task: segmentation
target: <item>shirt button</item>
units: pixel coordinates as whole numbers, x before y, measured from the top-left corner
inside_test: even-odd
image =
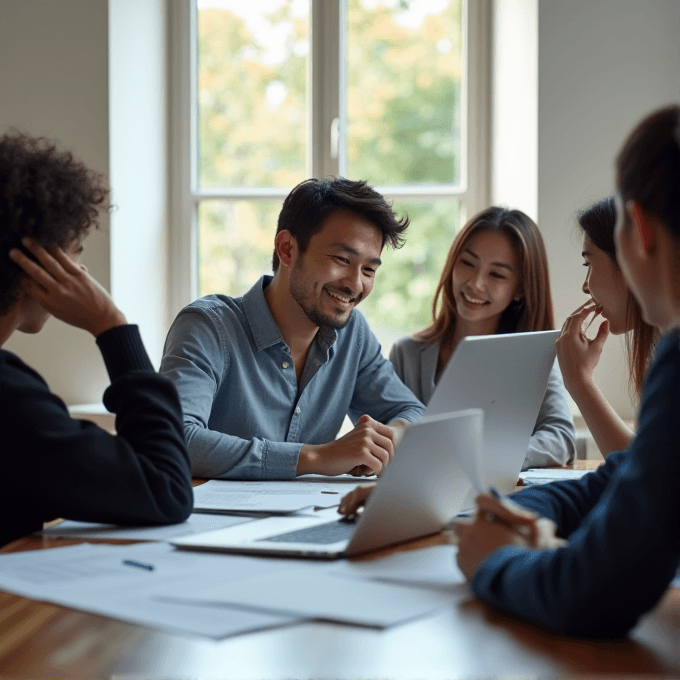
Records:
[[[296,406],[295,413],[299,415],[301,412],[301,410],[299,406],[297,408]]]
[[[283,361],[281,365],[282,368],[285,369],[289,367],[289,362],[285,361]]]

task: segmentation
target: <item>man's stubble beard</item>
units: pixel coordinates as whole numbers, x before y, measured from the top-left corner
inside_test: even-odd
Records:
[[[342,329],[349,321],[356,305],[361,300],[361,296],[350,310],[346,317],[340,320],[336,317],[330,316],[322,313],[307,304],[306,297],[306,291],[299,281],[300,277],[299,274],[302,270],[302,256],[296,263],[291,271],[291,275],[289,279],[289,291],[291,296],[300,307],[309,320],[315,325],[321,329]],[[351,295],[351,291],[347,294]]]

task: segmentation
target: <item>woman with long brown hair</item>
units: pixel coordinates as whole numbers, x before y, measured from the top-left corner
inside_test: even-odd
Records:
[[[491,207],[474,216],[457,235],[449,251],[434,298],[432,323],[412,336],[401,339],[392,348],[390,358],[398,375],[420,400],[427,403],[431,397],[437,382],[460,340],[469,335],[476,335],[551,330],[554,325],[547,259],[542,238],[534,222],[522,211]],[[563,465],[573,458],[575,431],[557,363],[552,371],[523,467]]]
[[[637,398],[641,393],[644,376],[658,333],[657,329],[645,322],[639,305],[626,283],[616,259],[614,236],[616,213],[614,196],[610,196],[578,213],[578,222],[583,234],[582,254],[587,271],[582,291],[591,297],[568,317],[556,344],[558,357],[565,385],[577,405],[603,456],[627,447],[634,436],[633,432],[613,409],[593,380],[593,372],[598,362],[605,342],[609,334],[625,336],[629,367],[631,390]],[[585,335],[584,324],[591,313],[593,321],[598,315],[604,318],[592,340]]]

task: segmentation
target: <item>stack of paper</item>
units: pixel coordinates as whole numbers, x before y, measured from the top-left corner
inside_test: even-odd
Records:
[[[204,514],[192,514],[186,521],[177,524],[147,527],[135,527],[106,524],[80,522],[65,520],[54,526],[39,532],[44,536],[50,537],[79,538],[98,540],[107,540],[111,539],[141,541],[165,541],[182,536],[210,531],[252,521],[252,518],[240,516]]]
[[[352,483],[333,481],[321,481],[314,479],[302,481],[247,481],[213,480],[194,488],[194,511],[199,512],[239,512],[277,514],[287,514],[310,508],[326,508],[338,505],[342,496],[354,489],[359,484],[355,479]]]
[[[558,468],[535,468],[520,472],[519,477],[526,486],[549,483],[555,481],[580,479],[591,471],[587,470],[582,470]]]

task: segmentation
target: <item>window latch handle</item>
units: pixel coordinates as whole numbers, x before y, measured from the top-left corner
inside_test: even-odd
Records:
[[[336,117],[331,121],[330,132],[330,153],[331,159],[336,160],[339,154],[339,127],[340,121],[338,117]]]

